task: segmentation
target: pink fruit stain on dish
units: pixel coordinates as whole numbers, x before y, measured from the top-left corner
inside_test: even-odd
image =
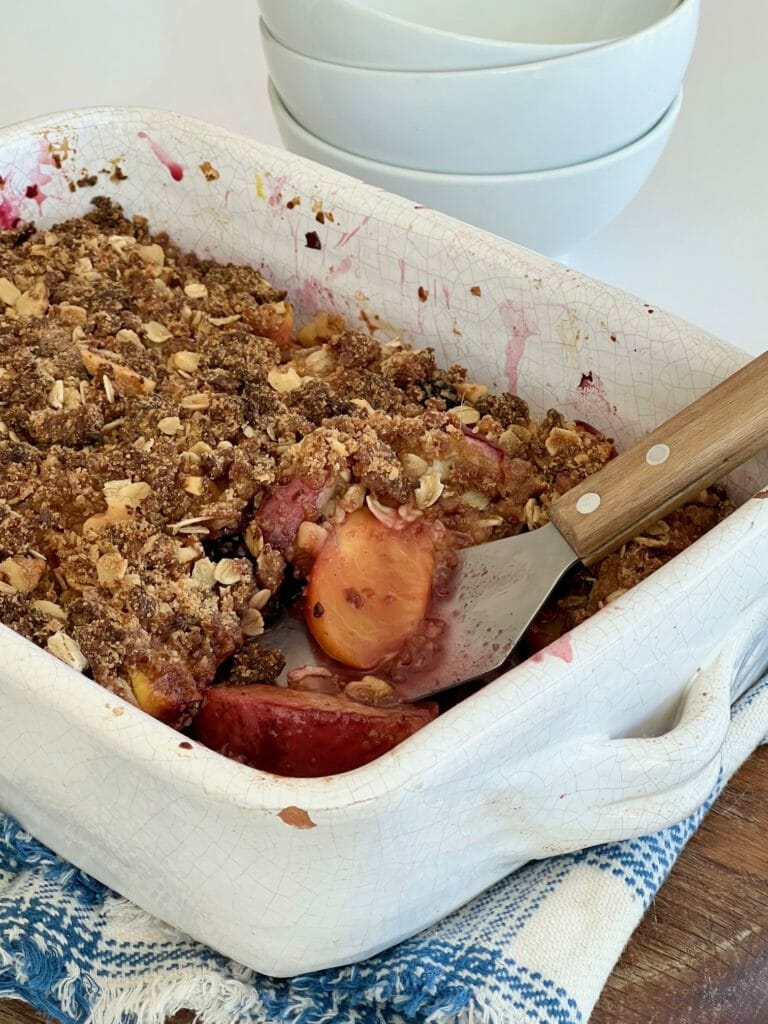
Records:
[[[400,274],[400,284],[403,285],[405,278],[405,266],[406,268],[405,262],[402,258],[398,258],[398,262]]]
[[[172,159],[169,154],[144,131],[140,131],[137,136],[141,139],[147,140],[154,155],[167,169],[171,177],[174,181],[179,182],[184,178],[184,168],[182,164]]]
[[[293,296],[295,303],[302,312],[309,315],[326,306],[335,307],[334,293],[316,277],[310,276],[289,284],[289,293]]]
[[[17,206],[13,198],[0,191],[0,229],[5,230],[12,230],[19,224],[21,217]],[[4,187],[8,182],[8,178],[0,179]]]
[[[350,256],[346,256],[337,265],[330,267],[326,274],[327,278],[331,279],[350,272],[353,268],[354,262]]]
[[[582,373],[577,389],[580,399],[596,412],[612,416],[616,415],[616,408],[609,400],[603,382],[593,371]]]
[[[25,185],[15,186],[13,171],[0,177],[0,229],[11,230],[18,226],[21,220],[21,204],[26,200],[35,201],[39,212],[48,194],[43,189],[52,181],[53,175],[46,169],[55,165],[47,140],[40,140],[38,153],[32,162],[35,166],[34,171],[24,173]]]
[[[450,309],[450,291],[447,285],[443,283],[442,290],[447,310]]]
[[[532,655],[530,660],[534,662],[542,662],[546,654],[557,658],[566,663],[571,663],[573,659],[573,651],[570,638],[570,634],[566,633],[555,640],[546,647]]]
[[[529,320],[523,305],[509,299],[501,303],[498,308],[502,321],[508,333],[508,338],[505,361],[505,369],[509,390],[513,393],[517,391],[519,370],[525,350],[528,339],[539,334],[538,326]]]
[[[283,194],[287,181],[287,176],[281,176],[272,180],[270,175],[269,192],[267,200],[267,204],[270,209],[275,210],[281,209],[283,204]]]
[[[37,204],[39,213],[47,196],[44,189],[53,179],[53,172],[48,172],[47,168],[55,167],[55,163],[51,152],[50,145],[46,140],[41,140],[36,170],[34,174],[30,175],[24,192],[25,198],[33,200]]]
[[[347,244],[368,222],[370,218],[367,214],[358,226],[347,232],[343,232],[338,241],[336,247],[339,248]]]

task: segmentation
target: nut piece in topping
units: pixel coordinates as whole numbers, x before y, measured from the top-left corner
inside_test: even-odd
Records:
[[[234,315],[218,317],[209,317],[209,322],[215,326],[225,326],[240,321],[242,318],[240,314],[234,314]]]
[[[264,541],[261,532],[257,526],[250,525],[245,529],[244,540],[247,548],[251,555],[256,559],[262,553],[264,546]]]
[[[189,373],[194,373],[198,369],[201,357],[200,353],[186,350],[181,350],[174,353],[169,357],[168,364],[171,369],[178,370]]]
[[[35,318],[44,316],[48,308],[48,289],[44,281],[39,281],[31,288],[20,295],[15,304],[15,309],[19,316],[26,318]]]
[[[488,388],[484,385],[477,383],[464,383],[456,385],[456,390],[459,395],[467,401],[473,404],[488,393]]]
[[[166,326],[157,321],[152,320],[142,324],[145,335],[150,342],[154,344],[162,344],[170,339],[173,336]]]
[[[47,398],[48,403],[53,409],[58,410],[62,409],[64,404],[64,399],[65,393],[63,380],[59,379],[54,382],[49,391]]]
[[[373,675],[365,675],[361,679],[348,683],[344,690],[345,695],[355,701],[372,706],[391,706],[396,703],[395,692],[392,686],[384,680]]]
[[[88,314],[86,308],[79,305],[67,303],[61,303],[58,308],[58,318],[63,322],[72,326],[76,326],[85,324]]]
[[[321,376],[331,371],[334,365],[334,360],[327,348],[318,348],[307,355],[304,361],[304,366],[307,372],[312,375]]]
[[[21,291],[17,288],[15,284],[5,277],[0,277],[0,300],[7,306],[13,307],[21,295]]]
[[[46,644],[48,651],[71,667],[81,672],[88,668],[88,661],[76,641],[65,632],[59,631],[49,637]]]
[[[235,564],[234,560],[229,558],[223,558],[216,564],[214,572],[214,577],[217,582],[222,585],[229,586],[233,585],[241,581],[242,577]]]
[[[264,608],[271,598],[271,591],[267,589],[259,589],[249,601],[249,607],[260,611]]]
[[[443,492],[444,487],[439,474],[435,469],[429,469],[420,479],[419,484],[415,492],[414,497],[416,504],[419,509],[425,509],[430,507],[439,499]]]
[[[480,510],[486,510],[490,504],[490,500],[486,494],[477,490],[471,489],[461,493],[461,501],[465,504],[473,508]]]
[[[144,346],[138,334],[134,330],[124,328],[118,331],[115,337],[118,342],[131,344],[138,349],[144,351]]]
[[[172,436],[179,432],[181,428],[181,422],[178,416],[168,416],[159,420],[157,425],[159,430],[165,435]]]
[[[581,437],[577,432],[559,427],[554,427],[550,432],[545,441],[545,446],[548,453],[553,457],[562,456],[578,450],[582,447]]]
[[[461,405],[453,408],[449,410],[449,414],[460,423],[467,426],[476,424],[480,418],[480,414],[478,410],[470,406]]]
[[[59,604],[46,600],[36,600],[31,603],[31,608],[47,618],[62,622],[67,622],[67,613]]]
[[[358,483],[350,485],[337,504],[344,512],[351,513],[362,507],[365,502],[366,494],[366,489],[363,484]]]
[[[0,563],[0,576],[4,576],[8,583],[16,590],[21,593],[27,593],[33,590],[41,580],[47,568],[45,560],[22,556],[17,556],[13,558],[7,558]]]
[[[187,297],[194,300],[199,299],[203,299],[207,297],[208,291],[205,285],[199,282],[191,282],[184,287],[184,292]]]
[[[182,485],[182,489],[191,495],[198,496],[203,492],[204,478],[200,476],[188,476],[184,478]]]
[[[165,260],[165,255],[161,246],[156,243],[138,246],[137,251],[139,256],[145,263],[152,264],[159,267],[163,267]]]
[[[123,504],[132,507],[136,507],[152,493],[150,485],[144,481],[115,480],[104,483],[103,492],[108,504]]]
[[[196,411],[201,411],[210,407],[210,395],[206,392],[198,392],[183,397],[180,402],[180,406],[185,409]]]
[[[429,469],[429,465],[427,461],[421,457],[413,453],[408,452],[401,456],[401,462],[406,473],[413,479],[418,479],[424,475]]]
[[[111,586],[120,581],[125,575],[128,568],[128,561],[118,553],[106,553],[99,557],[96,563],[96,567],[99,583],[105,586]]]
[[[268,372],[267,379],[269,384],[278,394],[288,393],[300,387],[302,382],[301,378],[293,367],[275,367]]]
[[[191,578],[196,582],[207,588],[211,589],[216,581],[215,576],[216,565],[208,558],[199,558],[195,563],[192,569]]]
[[[87,538],[93,534],[98,534],[109,527],[118,523],[125,522],[131,519],[131,513],[126,505],[118,503],[113,505],[108,505],[107,510],[102,513],[97,513],[86,519],[82,526],[83,536]]]
[[[244,635],[251,637],[260,636],[264,631],[264,621],[260,611],[254,608],[246,608],[240,620],[240,627]]]

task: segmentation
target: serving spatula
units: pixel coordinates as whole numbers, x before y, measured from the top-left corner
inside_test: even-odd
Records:
[[[461,550],[452,595],[434,603],[429,615],[446,623],[439,650],[420,669],[391,677],[399,701],[415,701],[493,672],[506,663],[526,629],[565,572],[577,562],[592,565],[768,445],[768,356],[767,352],[746,365],[550,505],[550,523],[531,532]],[[266,646],[282,649],[287,662],[285,672],[308,665],[336,665],[314,644],[302,619],[286,615],[260,638]]]

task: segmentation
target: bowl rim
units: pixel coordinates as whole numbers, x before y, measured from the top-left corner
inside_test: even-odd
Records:
[[[361,173],[383,169],[398,173],[404,181],[412,181],[424,183],[437,182],[459,186],[464,184],[485,185],[497,185],[555,180],[589,173],[618,162],[653,143],[659,135],[672,127],[680,113],[684,96],[684,88],[681,84],[673,100],[658,120],[647,132],[624,147],[588,161],[537,171],[482,174],[430,171],[406,168],[396,164],[388,164],[355,154],[337,147],[315,135],[297,121],[286,106],[273,81],[268,78],[268,93],[276,121],[283,117],[298,134],[305,136],[314,145],[326,150],[331,155],[338,153],[360,165]]]
[[[351,11],[363,6],[366,15],[389,22],[409,32],[421,43],[435,38],[440,43],[449,41],[475,48],[469,51],[474,54],[487,52],[485,59],[495,62],[482,67],[446,69],[432,69],[436,72],[478,70],[507,66],[502,62],[514,54],[527,58],[521,63],[532,63],[537,60],[549,60],[585,49],[591,49],[625,37],[615,37],[566,43],[502,40],[425,26],[370,7],[366,4],[359,5],[348,0],[335,0],[342,8]],[[289,47],[270,27],[270,32],[277,42],[295,53],[328,63],[334,63]],[[344,66],[376,70],[406,71],[404,67],[383,69],[366,64]],[[651,25],[662,19],[657,18]]]
[[[453,40],[463,43],[488,45],[489,49],[498,50],[500,57],[503,50],[512,49],[523,51],[532,50],[552,52],[554,56],[562,55],[562,47],[571,45],[593,48],[636,35],[657,24],[673,13],[685,0],[678,0],[668,12],[635,32],[599,39],[581,39],[570,42],[550,42],[503,40],[424,25],[370,6],[366,3],[358,4],[352,3],[348,0],[335,0],[348,9],[362,6],[367,14],[423,35]]]
[[[428,79],[436,81],[442,78],[491,75],[495,77],[504,76],[520,77],[559,68],[566,62],[576,62],[594,59],[594,55],[618,50],[627,45],[638,42],[643,45],[652,34],[661,31],[675,21],[683,18],[689,11],[693,11],[692,17],[696,20],[701,0],[682,0],[665,16],[638,32],[574,52],[537,60],[529,63],[457,70],[433,70],[413,71],[380,69],[341,64],[306,55],[287,46],[278,40],[269,28],[263,17],[258,20],[263,43],[277,47],[298,60],[313,66],[327,66],[355,76],[384,76],[393,80],[398,76],[409,76],[415,80]]]

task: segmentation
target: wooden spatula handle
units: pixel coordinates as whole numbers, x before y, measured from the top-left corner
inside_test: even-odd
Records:
[[[585,564],[591,565],[710,484],[720,479],[768,444],[768,351],[751,362],[674,416],[616,459],[559,498],[550,509],[551,518]]]

